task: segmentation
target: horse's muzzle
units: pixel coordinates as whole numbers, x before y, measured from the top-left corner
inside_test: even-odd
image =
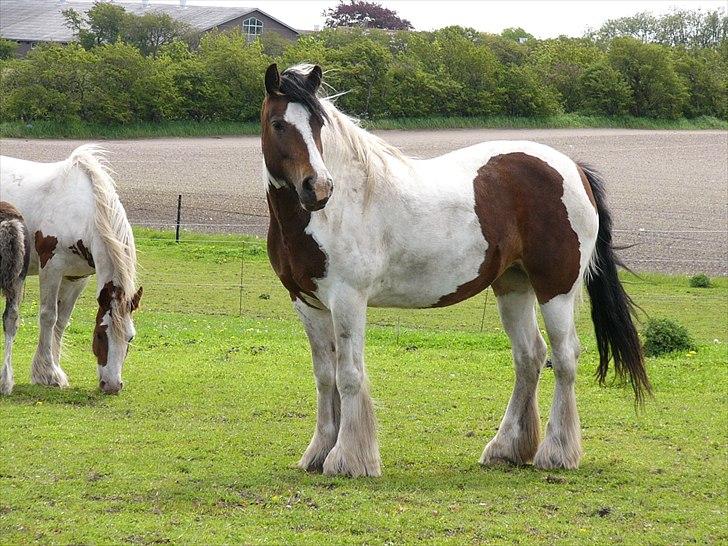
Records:
[[[330,198],[327,197],[313,202],[307,202],[301,201],[301,204],[306,211],[312,212],[320,210],[324,208]]]
[[[122,380],[117,383],[113,383],[104,381],[105,380],[100,380],[99,385],[100,390],[105,394],[112,395],[116,395],[122,390],[123,386]]]

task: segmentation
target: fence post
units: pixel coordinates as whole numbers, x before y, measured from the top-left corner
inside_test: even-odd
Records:
[[[179,195],[178,196],[177,209],[176,228],[176,232],[175,239],[176,243],[179,243],[180,233],[181,211],[181,206],[182,198],[181,194]]]
[[[246,243],[244,242],[242,247],[241,260],[240,270],[239,291],[239,316],[243,317],[242,316],[243,296],[243,281],[244,267],[245,247]]]
[[[484,328],[484,322],[485,318],[487,301],[488,293],[488,289],[486,288],[484,292],[485,296],[484,297],[483,310],[481,320],[480,328],[480,332],[482,333]]]

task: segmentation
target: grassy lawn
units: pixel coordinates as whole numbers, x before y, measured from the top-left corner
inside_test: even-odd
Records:
[[[728,121],[709,116],[690,119],[669,120],[623,116],[614,117],[581,115],[572,113],[538,118],[511,117],[507,116],[407,118],[362,121],[367,129],[401,129],[504,128],[620,128],[643,129],[728,129]],[[0,138],[26,138],[125,139],[179,137],[204,137],[246,135],[259,135],[259,126],[258,122],[206,122],[184,121],[157,123],[140,123],[124,125],[110,125],[78,122],[64,123],[41,121],[31,123],[0,121]]]
[[[16,391],[0,400],[0,543],[332,543],[619,542],[632,544],[719,543],[728,541],[727,494],[728,279],[718,279],[712,289],[689,289],[686,278],[648,275],[641,279],[626,277],[629,291],[649,315],[675,318],[687,326],[698,344],[697,352],[647,360],[656,395],[636,414],[629,390],[616,386],[598,388],[593,378],[597,357],[586,303],[579,312],[579,331],[584,347],[577,388],[586,455],[578,472],[541,472],[529,467],[484,469],[476,462],[499,423],[512,389],[513,374],[508,340],[500,329],[492,293],[450,308],[424,311],[372,310],[367,340],[368,367],[379,420],[384,477],[377,479],[347,479],[305,474],[293,467],[309,441],[315,422],[315,391],[307,343],[285,292],[271,273],[261,242],[229,236],[185,234],[179,246],[169,240],[171,235],[139,229],[138,242],[145,296],[136,319],[138,333],[124,370],[125,389],[117,398],[99,395],[91,341],[95,312],[92,289],[83,295],[67,335],[63,365],[73,386],[63,391],[29,385],[29,364],[37,336],[37,278],[29,281],[23,307],[24,319],[15,350]],[[546,369],[541,384],[541,413],[546,421],[554,375]]]

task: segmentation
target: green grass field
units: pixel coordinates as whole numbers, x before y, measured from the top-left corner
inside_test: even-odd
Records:
[[[369,129],[401,129],[505,128],[516,129],[557,128],[620,128],[666,130],[728,129],[728,121],[709,116],[690,119],[683,118],[675,120],[644,118],[629,116],[590,116],[571,113],[539,118],[531,118],[504,116],[476,117],[443,117],[364,120],[363,125]],[[41,121],[30,123],[5,121],[0,123],[0,138],[23,138],[126,139],[180,137],[203,137],[249,135],[259,135],[259,124],[255,122],[207,122],[181,121],[158,123],[139,123],[123,125],[112,125],[76,122],[64,123]]]
[[[137,233],[144,295],[136,320],[138,333],[124,370],[125,390],[117,397],[99,395],[91,339],[95,313],[92,288],[82,296],[68,333],[62,362],[73,387],[57,390],[29,385],[29,365],[37,335],[37,278],[29,280],[15,354],[16,390],[10,397],[0,397],[0,543],[314,543],[608,543],[648,544],[721,543],[728,541],[727,502],[728,279],[717,279],[709,289],[690,288],[686,278],[646,275],[641,279],[625,276],[629,291],[650,316],[670,317],[687,325],[698,345],[697,352],[647,359],[656,394],[642,412],[635,413],[631,392],[620,386],[598,387],[593,377],[597,358],[586,302],[579,312],[579,331],[584,347],[577,390],[586,453],[579,471],[541,472],[530,467],[483,469],[476,462],[499,423],[512,389],[513,374],[508,340],[500,328],[492,292],[451,308],[422,311],[371,311],[366,354],[379,423],[384,476],[378,479],[345,479],[306,474],[294,468],[314,429],[315,390],[306,338],[268,264],[261,242],[230,236],[185,234],[178,245],[168,235],[140,229]],[[547,416],[554,374],[546,369],[541,383],[541,417]]]

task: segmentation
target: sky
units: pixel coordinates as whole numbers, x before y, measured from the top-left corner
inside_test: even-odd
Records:
[[[538,38],[549,38],[561,35],[580,36],[589,28],[596,29],[608,19],[632,15],[642,11],[650,11],[656,14],[666,13],[675,8],[686,9],[709,9],[726,8],[727,0],[509,0],[407,0],[387,1],[378,2],[411,22],[417,30],[432,30],[451,25],[468,26],[484,32],[499,33],[506,28],[520,26]],[[244,6],[259,8],[295,28],[310,30],[323,26],[325,18],[321,12],[339,3],[334,0],[189,0],[187,5]],[[151,0],[152,3],[177,3],[177,0]]]

